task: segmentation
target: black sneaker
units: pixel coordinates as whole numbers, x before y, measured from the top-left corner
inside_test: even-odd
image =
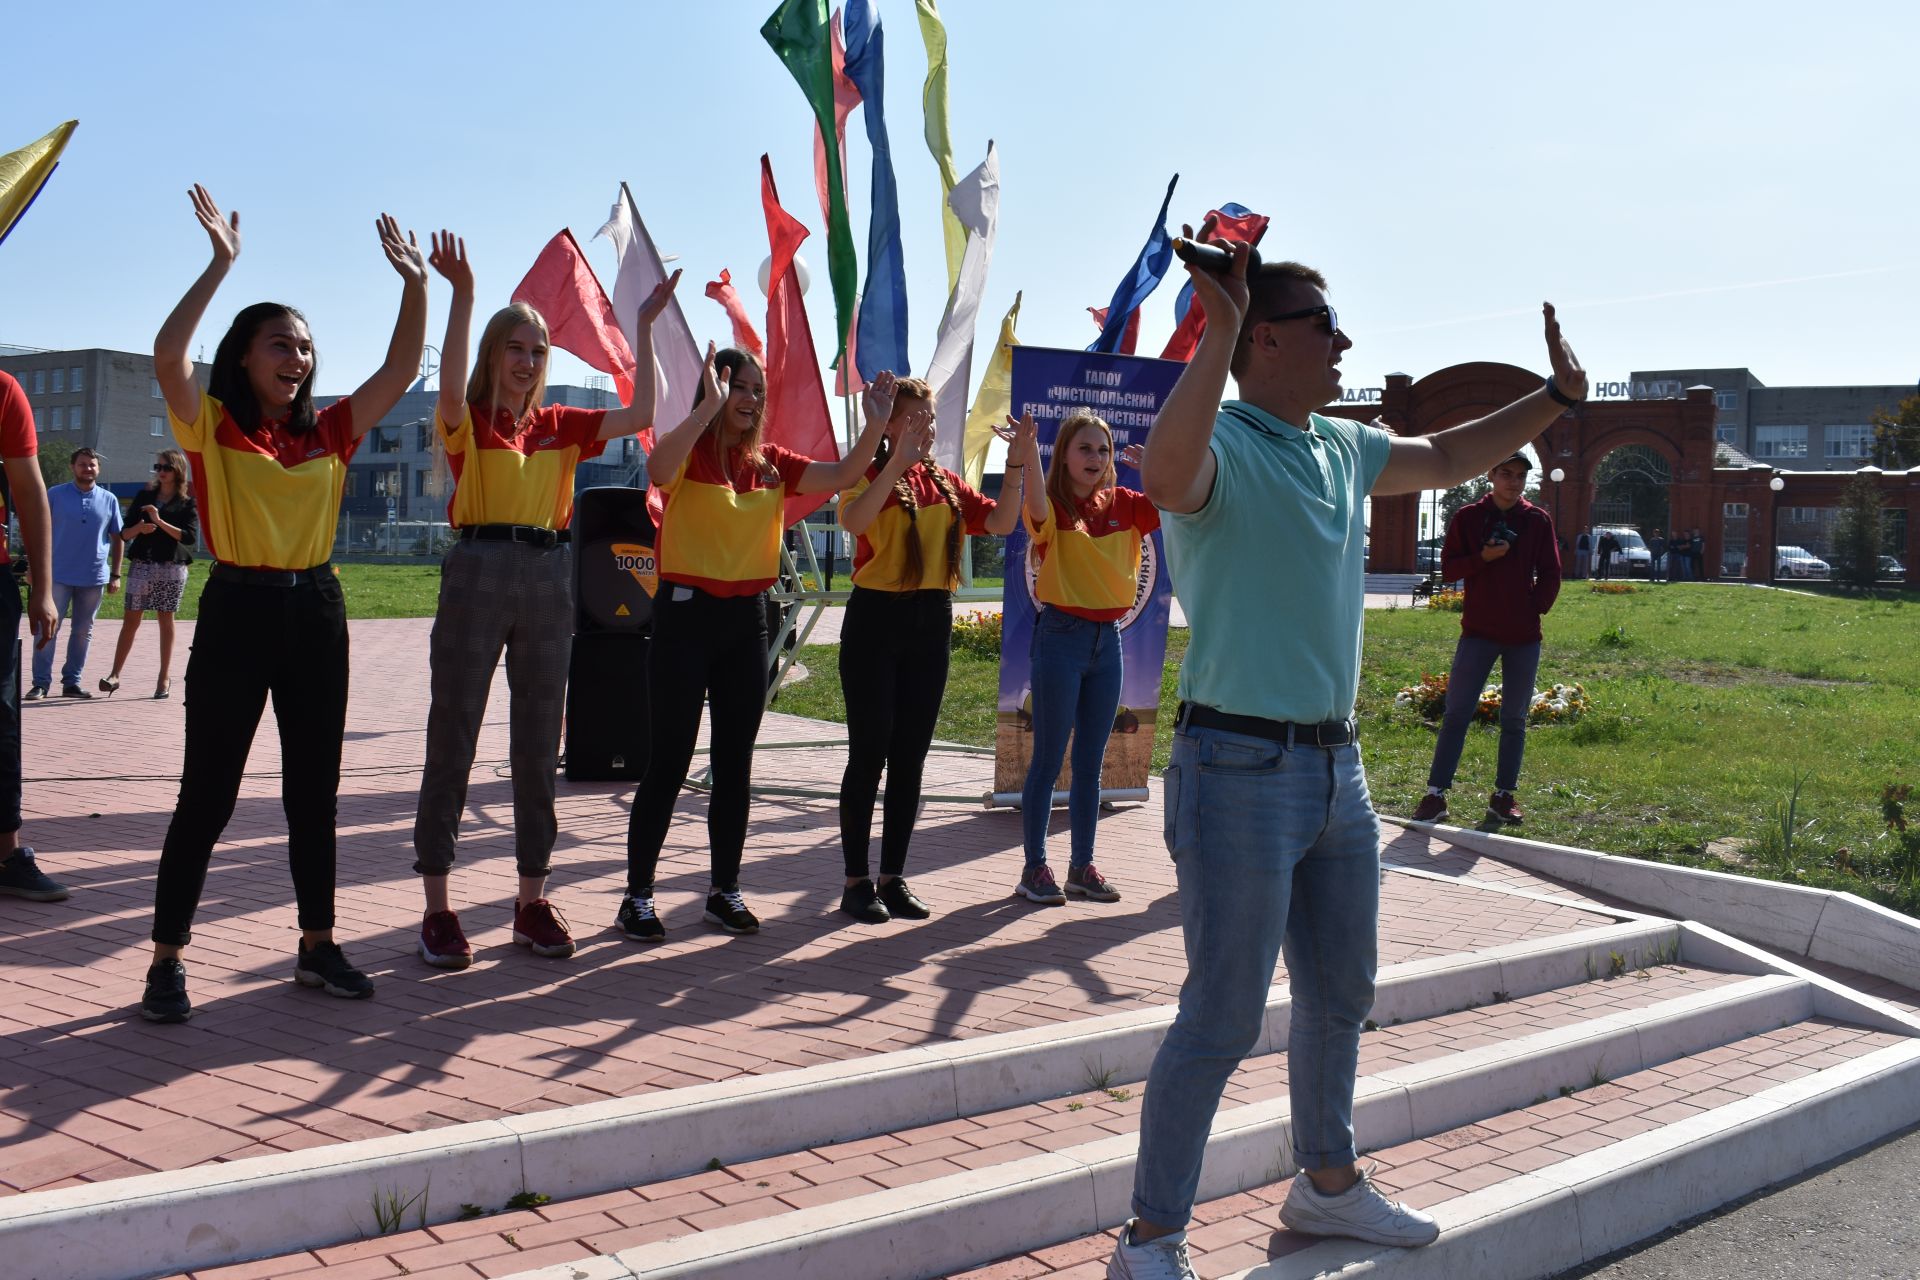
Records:
[[[341,948],[333,942],[322,943],[309,950],[302,941],[299,945],[294,977],[303,986],[323,988],[330,995],[347,999],[364,999],[373,996],[374,985],[366,975],[353,967],[346,959]]]
[[[192,1008],[186,992],[186,973],[184,965],[178,958],[154,962],[148,970],[140,1010],[142,1018],[157,1023],[179,1023],[187,1021],[192,1015]]]
[[[49,878],[38,867],[32,847],[21,846],[0,863],[0,894],[41,902],[53,902],[67,899],[70,895],[67,887]]]
[[[726,891],[715,890],[711,893],[706,904],[704,920],[717,925],[730,934],[741,935],[757,933],[761,924],[747,908],[741,893],[737,889]]]
[[[62,696],[69,699],[90,700],[95,696],[77,684],[67,684],[62,687]]]
[[[644,942],[658,942],[663,940],[665,933],[663,924],[655,910],[653,897],[624,896],[614,924],[627,939]]]
[[[22,699],[26,701],[36,701],[46,699],[49,691],[47,686],[33,685],[29,689]]]
[[[869,878],[862,878],[844,889],[839,909],[843,913],[865,923],[884,923],[892,919],[889,909],[881,903],[873,881]]]
[[[879,892],[880,900],[895,918],[920,920],[930,918],[931,912],[926,904],[914,895],[903,877],[897,876],[880,884]]]

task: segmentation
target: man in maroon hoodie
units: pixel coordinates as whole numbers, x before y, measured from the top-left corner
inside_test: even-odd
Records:
[[[1450,522],[1442,550],[1444,579],[1464,581],[1465,595],[1461,634],[1452,663],[1445,709],[1430,770],[1428,790],[1413,814],[1415,821],[1434,822],[1448,817],[1447,795],[1482,691],[1496,659],[1502,667],[1501,727],[1495,787],[1486,807],[1493,818],[1514,825],[1523,820],[1515,798],[1541,645],[1540,619],[1553,605],[1562,583],[1560,554],[1552,521],[1545,510],[1526,501],[1523,494],[1531,464],[1523,453],[1516,453],[1487,473],[1493,489],[1487,496],[1458,510]]]

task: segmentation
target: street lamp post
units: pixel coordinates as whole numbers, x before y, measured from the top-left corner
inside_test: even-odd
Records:
[[[1768,570],[1766,580],[1772,586],[1777,580],[1779,565],[1779,556],[1777,544],[1778,506],[1776,502],[1769,504],[1766,544]],[[1768,488],[1776,496],[1786,487],[1783,477],[1777,469],[1768,482]]]

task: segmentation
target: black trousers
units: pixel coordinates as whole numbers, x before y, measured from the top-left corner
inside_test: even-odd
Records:
[[[0,630],[4,630],[0,651],[0,834],[18,832],[22,826],[22,785],[19,681],[21,660],[20,624],[24,611],[18,582],[6,566],[0,564],[0,576],[4,576],[4,583],[0,583]]]
[[[279,730],[282,755],[282,801],[288,824],[288,849],[300,929],[327,930],[334,926],[336,808],[348,691],[349,653],[343,591],[332,575],[291,587],[249,585],[213,579],[204,588],[185,678],[186,756],[177,807],[163,844],[157,878],[153,942],[186,945],[215,845],[232,816],[255,732],[270,696]]]
[[[892,592],[856,587],[851,594],[842,631],[839,661],[850,748],[839,797],[845,876],[868,877],[872,817],[883,769],[886,779],[880,870],[883,875],[902,874],[920,802],[924,764],[931,744],[949,670],[952,626],[951,595],[943,590]]]
[[[721,597],[663,580],[654,599],[653,634],[649,655],[650,755],[630,813],[628,836],[628,894],[652,897],[657,863],[696,744],[703,703],[710,709],[709,755],[712,781],[708,818],[712,886],[722,890],[737,890],[747,824],[753,749],[764,710],[769,654],[765,595]]]

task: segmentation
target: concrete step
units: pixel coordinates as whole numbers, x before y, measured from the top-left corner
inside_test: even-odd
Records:
[[[379,1257],[418,1276],[459,1264],[493,1276],[514,1262],[593,1264],[588,1274],[711,1275],[933,1275],[1095,1231],[1115,1211],[1124,1218],[1144,1062],[1095,1089],[1084,1065],[1051,1099],[695,1174],[510,1217],[434,1227],[274,1261],[275,1275],[318,1267],[316,1274]],[[1445,1005],[1394,1024],[1394,1003],[1450,971],[1457,978],[1488,972],[1487,961],[1427,964],[1422,975],[1386,975],[1380,1012],[1388,1022],[1363,1040],[1363,1083],[1355,1121],[1367,1146],[1384,1148],[1591,1085],[1596,1075],[1617,1075],[1811,1015],[1815,989],[1800,977],[1744,975],[1661,961],[1673,957],[1675,932],[1668,926],[1644,937],[1648,948],[1537,948],[1528,962],[1512,956],[1478,1008]],[[1286,1150],[1285,1057],[1275,1053],[1249,1061],[1231,1084],[1210,1148],[1206,1194],[1263,1184],[1292,1172],[1275,1154]],[[1471,983],[1456,980],[1450,988],[1468,1004]]]

